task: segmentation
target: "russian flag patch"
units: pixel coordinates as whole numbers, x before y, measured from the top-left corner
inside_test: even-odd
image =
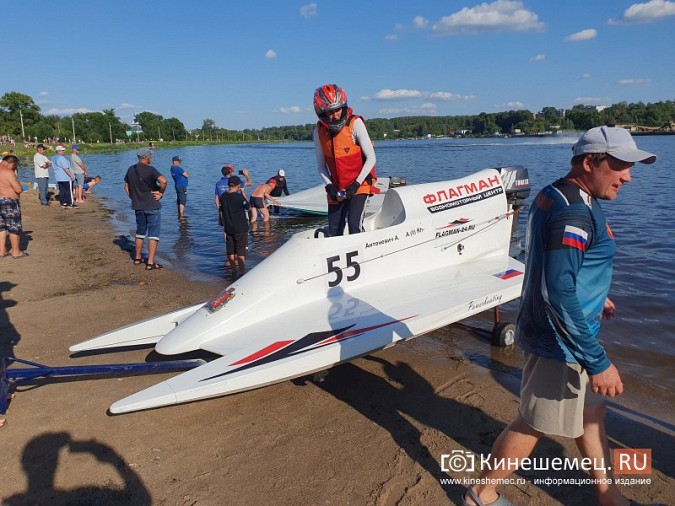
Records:
[[[494,274],[494,276],[502,279],[505,280],[518,276],[522,274],[522,272],[514,269],[509,269],[506,271]]]
[[[585,252],[586,248],[588,239],[588,233],[581,229],[573,226],[567,225],[565,227],[562,242],[563,245],[569,246],[580,250]]]

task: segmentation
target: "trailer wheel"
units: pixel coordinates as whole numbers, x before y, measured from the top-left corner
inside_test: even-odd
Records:
[[[492,345],[499,347],[504,347],[513,345],[515,341],[515,325],[511,323],[506,322],[502,322],[496,324],[493,329],[491,337]]]

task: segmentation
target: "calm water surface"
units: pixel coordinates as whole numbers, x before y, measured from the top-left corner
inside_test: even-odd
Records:
[[[675,136],[637,137],[639,147],[658,154],[659,160],[652,166],[638,165],[632,172],[633,182],[623,187],[617,201],[602,203],[618,245],[613,285],[610,294],[618,309],[617,317],[603,326],[602,339],[610,355],[622,372],[640,377],[653,386],[669,390],[675,386],[672,371],[675,340],[675,318],[672,313],[675,302],[675,235],[672,231],[675,185],[672,173],[675,160]],[[153,163],[169,180],[169,187],[163,200],[162,229],[159,256],[163,262],[196,279],[225,279],[222,229],[218,227],[214,198],[214,186],[224,162],[250,170],[254,184],[264,182],[281,168],[285,169],[291,193],[321,183],[315,164],[313,144],[308,143],[188,147],[156,151]],[[533,191],[529,203],[538,189],[566,173],[575,137],[557,137],[549,139],[455,139],[380,142],[376,145],[378,174],[382,176],[403,176],[412,184],[460,177],[486,167],[519,164],[528,168]],[[100,174],[104,180],[94,191],[114,213],[114,221],[120,233],[132,240],[135,228],[133,213],[123,189],[123,178],[127,168],[136,161],[135,152],[82,155],[92,174]],[[251,233],[248,267],[258,264],[297,230],[324,225],[324,219],[283,215],[272,220],[268,228],[260,224]],[[182,156],[184,168],[190,172],[186,222],[176,220],[175,195],[169,170],[173,155]],[[485,340],[466,343],[467,353],[485,353]],[[506,318],[512,319],[517,306],[515,302],[505,306]],[[32,179],[32,168],[21,168],[22,180]],[[487,316],[471,321],[489,328]]]

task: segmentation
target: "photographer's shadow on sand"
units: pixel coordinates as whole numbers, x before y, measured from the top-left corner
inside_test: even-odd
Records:
[[[95,440],[75,441],[67,431],[57,433],[46,433],[35,437],[26,445],[21,458],[23,469],[27,476],[28,487],[25,492],[4,498],[2,504],[8,506],[19,506],[41,504],[48,504],[52,506],[82,504],[129,505],[140,506],[153,504],[149,492],[135,471],[109,446]],[[55,478],[59,464],[67,470],[69,456],[75,453],[88,454],[96,460],[97,464],[111,467],[120,480],[108,480],[105,486],[85,486],[68,490],[58,490],[55,485]]]

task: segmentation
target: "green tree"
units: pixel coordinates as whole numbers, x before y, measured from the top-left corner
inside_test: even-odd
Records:
[[[30,96],[17,92],[7,92],[0,99],[0,127],[3,133],[18,135],[22,135],[22,121],[24,126],[24,130],[41,120],[40,108],[33,100]]]
[[[136,115],[135,120],[142,128],[143,132],[142,136],[146,139],[158,139],[163,135],[161,129],[164,119],[162,116],[146,111]]]
[[[174,141],[177,140],[185,140],[187,137],[187,131],[184,125],[181,121],[174,117],[166,119],[162,122],[161,129],[165,137]]]

